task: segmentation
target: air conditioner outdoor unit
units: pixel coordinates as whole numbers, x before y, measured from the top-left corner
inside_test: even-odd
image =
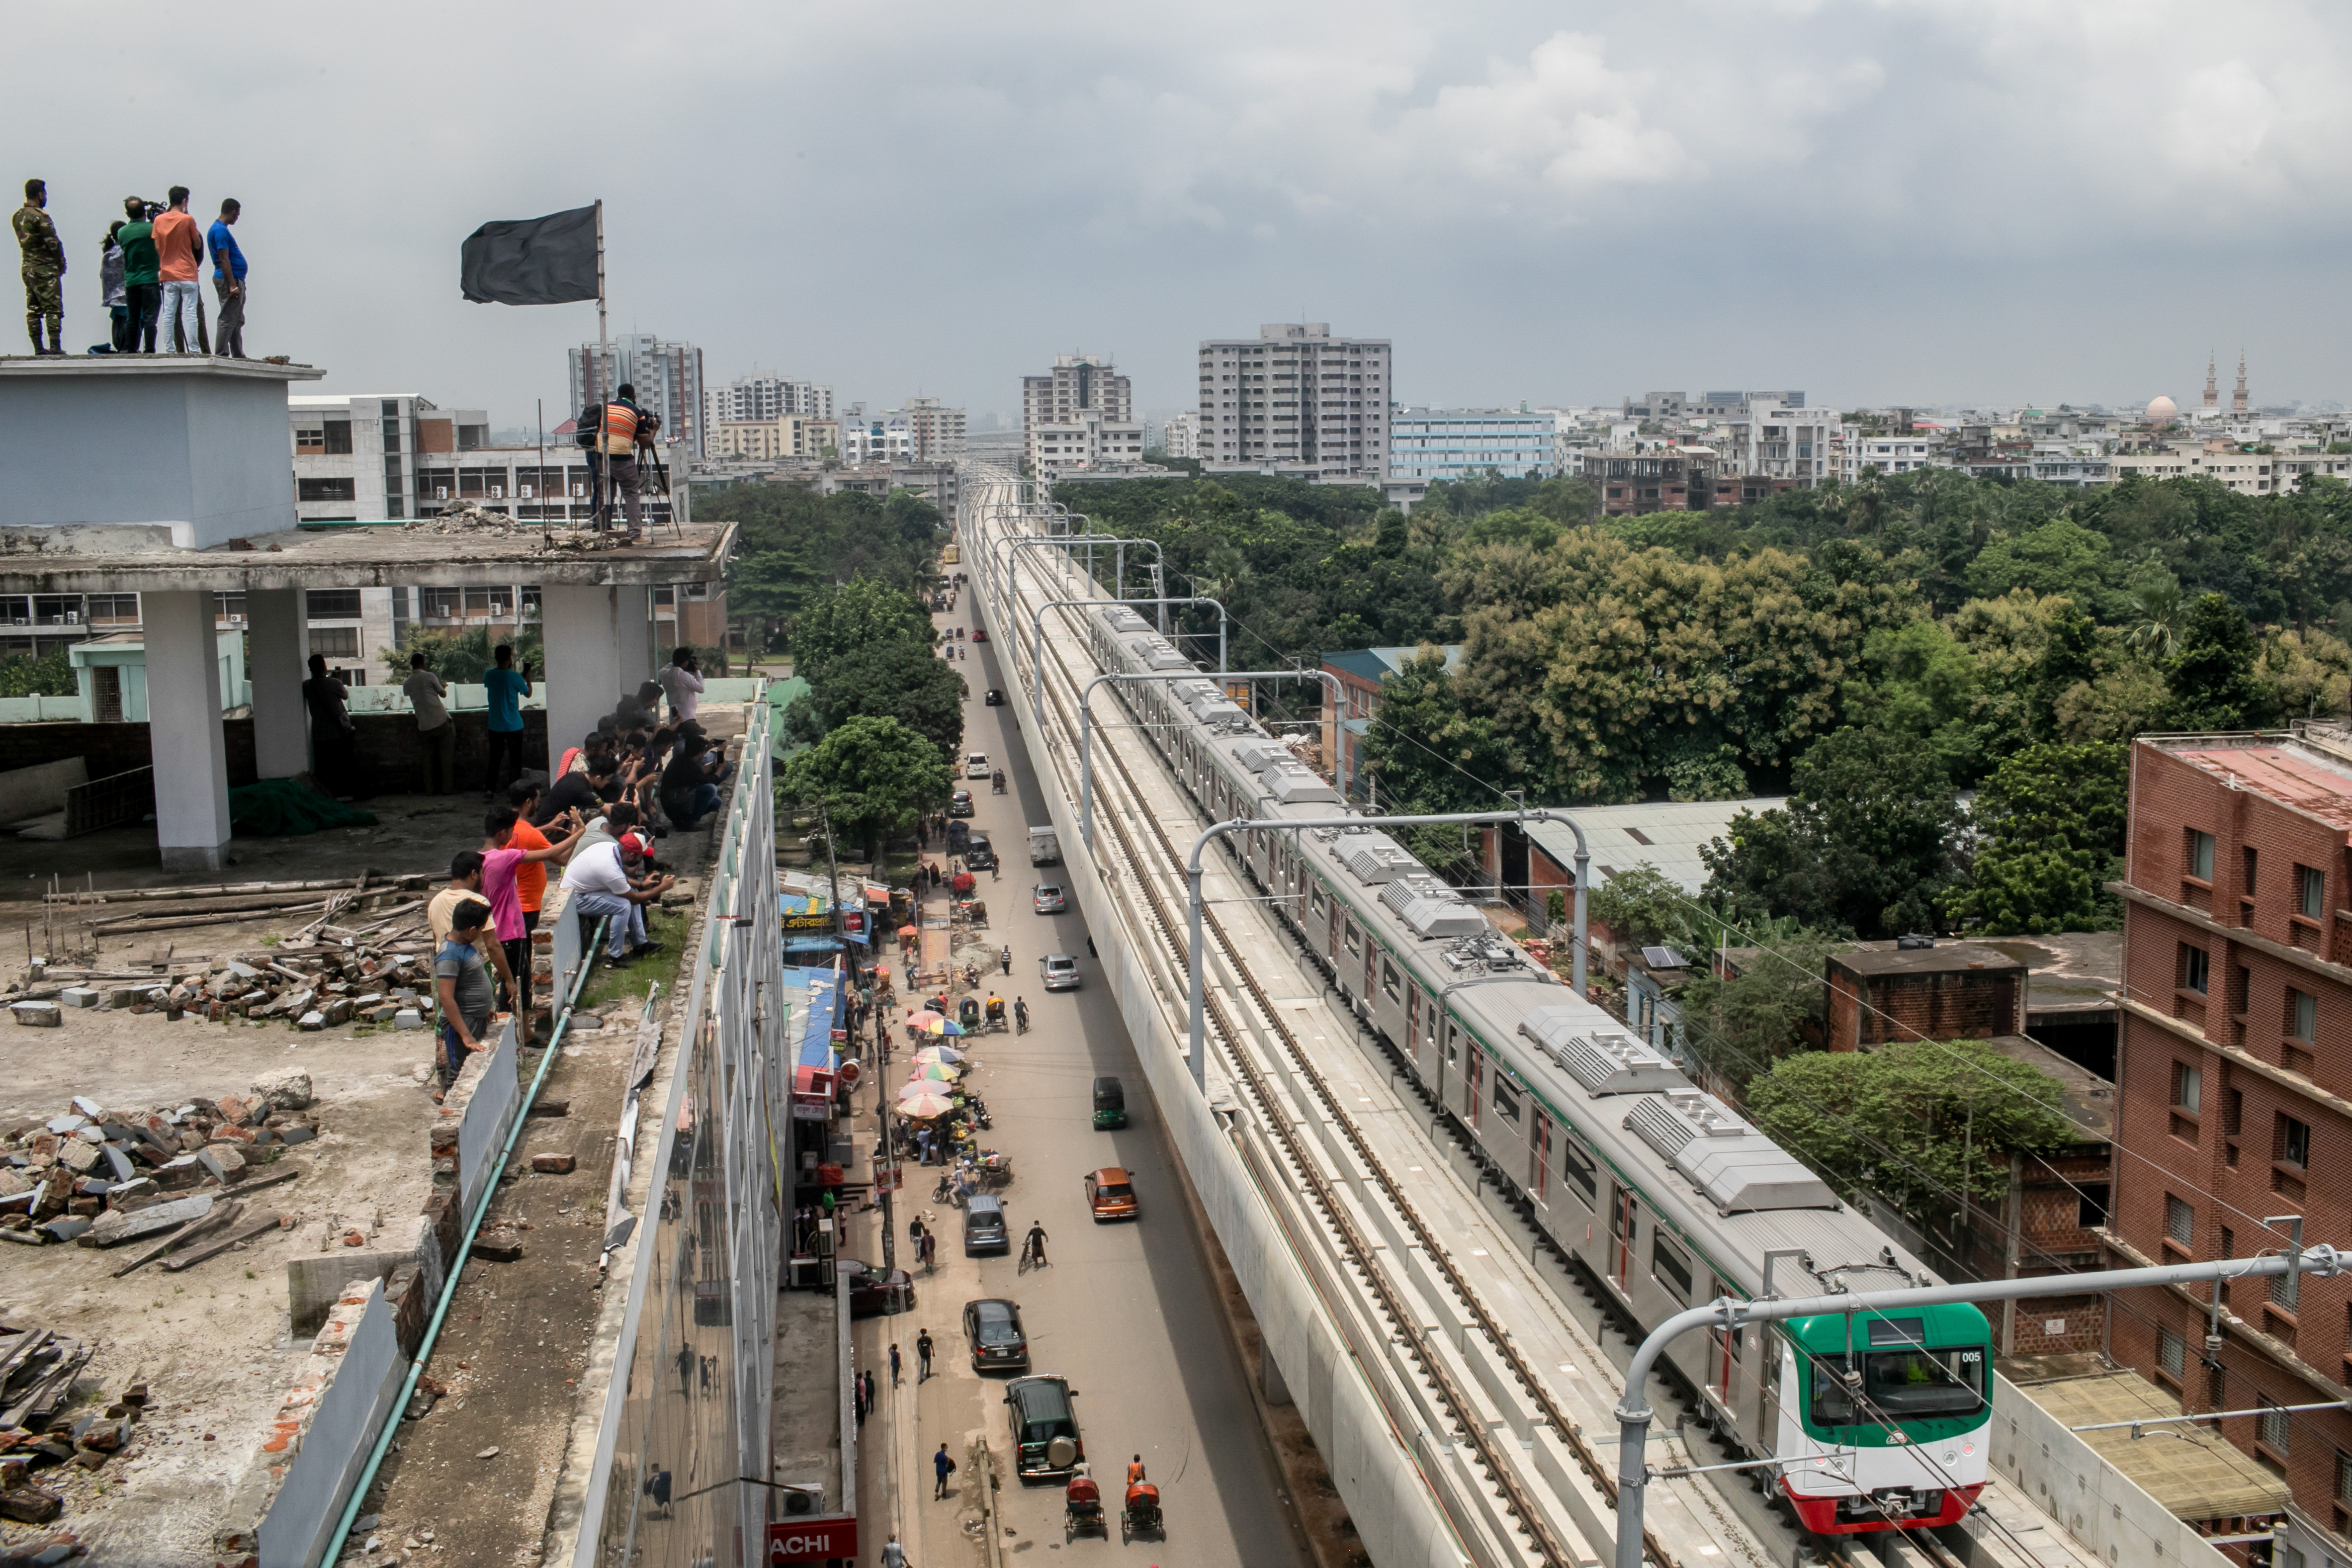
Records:
[[[438,500],[447,500],[449,494],[447,487],[436,487],[435,499]]]
[[[492,499],[505,499],[505,487],[501,485],[494,485],[490,487],[489,492]]]
[[[517,490],[519,499],[532,499],[534,495],[534,486],[518,486]]]
[[[787,1483],[777,1488],[784,1516],[788,1518],[814,1517],[826,1512],[824,1486],[821,1483]]]

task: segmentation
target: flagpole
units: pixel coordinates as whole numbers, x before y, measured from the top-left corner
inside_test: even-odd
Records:
[[[609,395],[603,387],[602,381],[607,352],[606,304],[604,240],[602,218],[603,203],[600,197],[595,204],[597,290],[599,323],[599,351],[597,395],[600,398]]]

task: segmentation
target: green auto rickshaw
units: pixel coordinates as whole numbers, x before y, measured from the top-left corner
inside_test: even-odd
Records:
[[[1116,1130],[1126,1127],[1128,1121],[1122,1084],[1117,1077],[1097,1077],[1093,1083],[1093,1120],[1096,1130]]]

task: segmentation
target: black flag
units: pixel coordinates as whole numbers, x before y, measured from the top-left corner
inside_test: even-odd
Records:
[[[599,299],[597,270],[597,206],[592,205],[525,220],[495,221],[483,225],[464,242],[461,253],[461,289],[466,300],[528,305],[583,301]]]

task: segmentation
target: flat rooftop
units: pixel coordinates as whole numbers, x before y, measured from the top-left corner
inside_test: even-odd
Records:
[[[2102,1141],[2112,1142],[2116,1121],[2115,1087],[2111,1082],[2024,1035],[1992,1036],[1986,1043],[2004,1057],[2042,1069],[2062,1085],[2063,1112],[2080,1128]]]
[[[1991,945],[1939,940],[1930,948],[1897,949],[1892,942],[1860,944],[1833,952],[1829,963],[1868,978],[1976,971],[2016,973],[2028,970],[2028,963]]]
[[[21,594],[147,591],[268,591],[276,589],[430,585],[491,586],[522,582],[585,586],[642,585],[716,580],[734,546],[734,523],[649,526],[643,544],[615,549],[588,548],[593,533],[583,527],[519,520],[503,528],[455,528],[427,518],[405,522],[366,523],[260,533],[202,551],[172,545],[168,528],[121,524],[0,529],[0,591]]]
[[[2102,1458],[2177,1517],[2187,1520],[2266,1516],[2284,1510],[2289,1498],[2286,1483],[2206,1426],[2174,1422],[2143,1430],[2176,1440],[2135,1439],[2127,1426],[2078,1434]],[[2048,1413],[2070,1426],[2176,1417],[2181,1414],[2179,1398],[2134,1373],[2123,1372],[2023,1386],[2022,1392]]]
[[[1984,940],[1980,944],[2023,962],[2029,969],[2027,1005],[2031,1016],[2112,1013],[2116,1007],[2122,983],[2122,940],[2121,931],[2089,931]]]
[[[2232,786],[2258,795],[2352,833],[2352,731],[2315,723],[2294,734],[2171,736],[2143,741]]]

